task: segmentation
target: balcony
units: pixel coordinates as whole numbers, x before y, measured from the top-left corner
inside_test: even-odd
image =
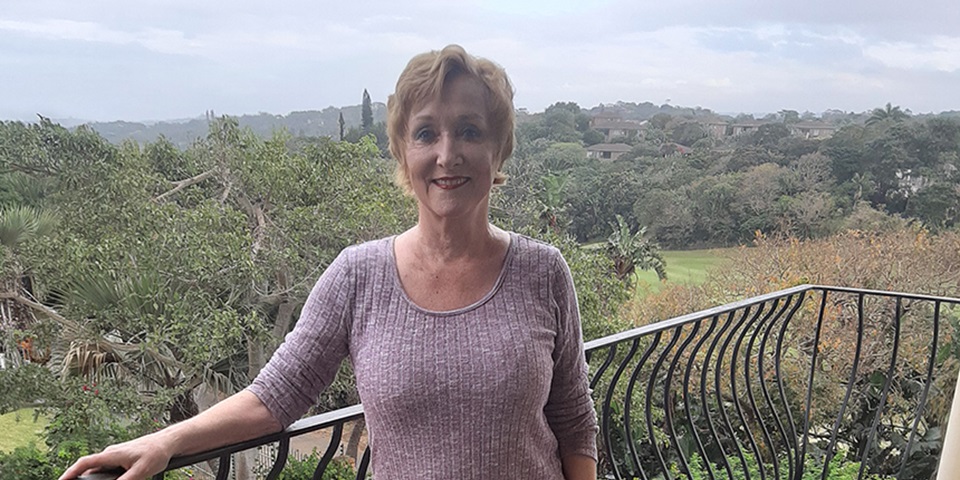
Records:
[[[804,285],[659,322],[589,342],[586,346],[600,429],[598,441],[601,479],[717,478],[778,479],[827,478],[828,473],[846,472],[845,478],[865,478],[869,474],[902,479],[930,478],[937,466],[958,367],[960,299],[833,287]],[[361,404],[296,422],[283,432],[188,457],[174,458],[167,472],[191,465],[211,465],[216,479],[231,479],[232,456],[255,448],[271,452],[262,469],[267,479],[276,479],[288,459],[292,438],[323,429],[333,430],[313,478],[318,478],[338,453],[345,425],[363,416]],[[356,479],[366,478],[371,455],[367,448],[356,463]],[[117,475],[99,474],[85,478],[115,479]]]

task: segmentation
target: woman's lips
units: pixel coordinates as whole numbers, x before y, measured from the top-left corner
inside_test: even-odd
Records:
[[[432,183],[438,187],[445,190],[450,190],[455,189],[465,184],[469,179],[466,177],[444,177],[433,180]]]

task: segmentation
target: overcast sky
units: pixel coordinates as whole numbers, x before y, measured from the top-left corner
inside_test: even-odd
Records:
[[[829,109],[861,112],[891,102],[916,113],[960,110],[960,9],[955,0],[910,2],[887,0],[810,0],[786,2],[768,0],[690,1],[611,0],[607,1],[539,0],[451,1],[429,0],[324,1],[202,0],[4,0],[0,13],[0,119],[33,120],[38,112],[48,117],[99,120],[157,120],[195,117],[212,108],[217,114],[275,113],[359,104],[365,87],[375,101],[385,101],[406,61],[414,54],[455,43],[504,65],[516,85],[516,105],[536,112],[557,101],[574,101],[585,107],[622,100],[707,108],[720,112],[774,112],[784,109],[819,113]]]

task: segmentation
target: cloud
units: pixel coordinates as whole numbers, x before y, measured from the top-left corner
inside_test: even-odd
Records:
[[[47,19],[38,21],[22,21],[0,20],[0,30],[27,35],[49,40],[77,41],[117,45],[136,44],[161,53],[192,54],[200,44],[196,41],[185,38],[183,32],[153,28],[148,28],[135,32],[130,32],[111,29],[97,23],[59,19]]]
[[[911,70],[932,70],[944,72],[960,72],[960,37],[937,36],[923,43],[908,43],[904,42],[892,43],[882,43],[864,48],[864,54],[870,58],[874,59],[889,67]]]
[[[517,104],[537,111],[556,101],[571,100],[587,106],[620,100],[662,102],[703,107],[721,111],[774,111],[784,108],[819,111],[831,108],[862,110],[893,101],[913,110],[958,108],[952,93],[960,79],[960,13],[949,0],[933,0],[922,8],[905,9],[893,0],[854,0],[841,4],[818,0],[797,4],[735,0],[720,5],[684,0],[653,2],[648,0],[546,1],[516,7],[515,2],[470,0],[455,5],[439,0],[350,2],[332,5],[305,0],[292,0],[276,5],[250,0],[230,2],[179,0],[133,4],[95,0],[97,8],[64,0],[13,3],[0,14],[0,69],[9,88],[0,93],[0,106],[31,111],[38,102],[63,106],[80,101],[100,108],[107,117],[156,118],[176,104],[184,116],[213,107],[223,112],[282,111],[357,103],[363,87],[382,102],[405,63],[414,54],[455,43],[506,66],[517,89]],[[119,88],[127,95],[116,99]]]

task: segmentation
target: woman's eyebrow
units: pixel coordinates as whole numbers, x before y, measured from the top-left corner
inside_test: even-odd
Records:
[[[485,122],[486,118],[485,116],[479,113],[470,113],[468,114],[463,114],[458,116],[457,119],[459,121]]]

